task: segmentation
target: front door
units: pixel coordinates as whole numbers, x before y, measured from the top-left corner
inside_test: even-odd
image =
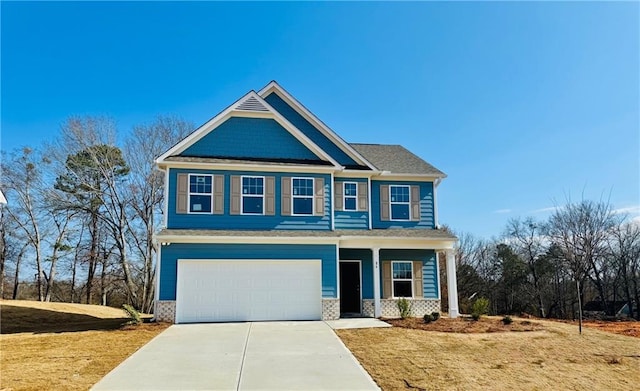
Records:
[[[340,314],[361,314],[361,289],[360,285],[361,281],[360,262],[356,261],[340,261]]]

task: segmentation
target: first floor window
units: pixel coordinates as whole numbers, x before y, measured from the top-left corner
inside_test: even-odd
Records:
[[[264,205],[264,177],[242,177],[242,214],[264,214],[263,204]]]
[[[292,189],[293,215],[313,215],[313,194],[314,182],[313,178],[293,178],[292,183]]]
[[[408,261],[392,261],[392,275],[393,297],[412,297],[412,282],[413,278],[412,267],[412,262]]]
[[[390,200],[391,216],[391,220],[410,220],[410,186],[390,186]]]
[[[351,182],[346,182],[342,185],[344,185],[343,198],[344,196],[344,211],[357,211],[357,183]]]
[[[212,192],[213,188],[212,183],[212,175],[197,175],[189,174],[189,211],[193,213],[212,213]]]

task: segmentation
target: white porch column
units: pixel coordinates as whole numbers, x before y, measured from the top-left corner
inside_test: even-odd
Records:
[[[455,255],[454,250],[450,249],[446,251],[446,258],[447,280],[448,295],[449,307],[449,314],[450,318],[457,318],[459,314],[457,285],[456,268]]]
[[[379,254],[380,248],[372,248],[373,258],[373,265],[374,299],[374,317],[379,318],[381,315],[381,305],[380,298],[381,294],[380,289],[380,275]]]

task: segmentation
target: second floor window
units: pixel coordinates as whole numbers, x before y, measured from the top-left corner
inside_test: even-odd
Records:
[[[194,213],[212,213],[212,204],[213,200],[212,193],[213,189],[212,180],[212,175],[189,175],[189,212]]]
[[[314,181],[312,178],[293,178],[292,183],[292,191],[293,215],[313,215],[313,203]]]
[[[390,186],[390,200],[391,216],[391,220],[410,220],[410,186]]]
[[[357,210],[357,183],[351,182],[344,182],[344,189],[343,194],[344,203],[343,210],[348,211],[353,211]]]
[[[264,214],[264,177],[250,177],[242,176],[242,214]]]

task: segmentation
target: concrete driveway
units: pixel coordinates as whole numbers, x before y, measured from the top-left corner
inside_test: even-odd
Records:
[[[379,390],[375,383],[333,331],[324,321],[312,322],[271,322],[173,325],[144,346],[113,370],[91,389],[98,391],[103,390]]]

